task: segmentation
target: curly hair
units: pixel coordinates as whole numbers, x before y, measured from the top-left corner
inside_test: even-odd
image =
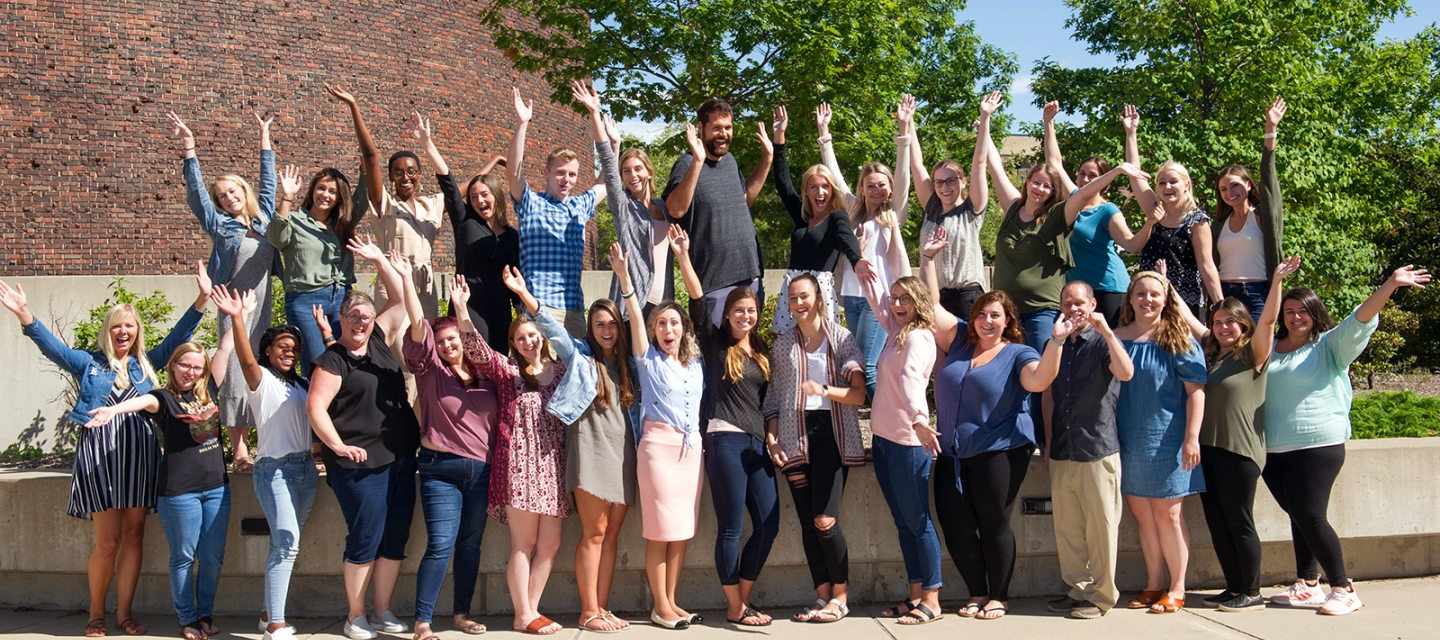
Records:
[[[907,323],[900,328],[896,335],[896,347],[897,351],[903,350],[908,333],[917,330],[927,330],[934,327],[935,319],[934,304],[929,295],[928,288],[920,279],[914,276],[904,276],[896,281],[893,286],[901,288],[913,301],[915,312]]]
[[[675,356],[682,366],[688,367],[690,363],[700,357],[700,353],[690,318],[675,300],[665,300],[654,308],[648,318],[646,323],[651,345],[659,349],[659,345],[656,340],[656,335],[659,317],[666,311],[674,311],[680,319],[682,326],[682,335]]]

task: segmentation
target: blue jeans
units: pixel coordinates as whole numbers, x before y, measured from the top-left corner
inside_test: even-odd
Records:
[[[1043,356],[1047,341],[1050,339],[1054,324],[1059,317],[1059,309],[1043,309],[1035,312],[1020,314],[1021,325],[1025,335],[1025,343]],[[1035,438],[1038,446],[1044,446],[1044,422],[1050,417],[1043,415],[1042,393],[1030,393],[1030,414],[1034,423]]]
[[[426,550],[419,564],[416,585],[415,619],[417,623],[432,621],[435,608],[453,551],[454,556],[453,615],[469,614],[478,574],[481,542],[487,521],[486,512],[490,479],[490,465],[486,462],[421,447],[417,460],[419,469],[421,504],[428,534]]]
[[[933,458],[920,446],[901,445],[877,436],[872,441],[874,469],[883,496],[888,504],[898,532],[900,546],[909,584],[918,584],[926,591],[938,589],[942,587],[940,542],[930,514],[929,484]]]
[[[867,399],[873,398],[876,378],[876,363],[888,337],[887,333],[881,326],[865,298],[854,296],[842,296],[847,325],[854,336],[865,360]]]
[[[392,463],[376,468],[349,469],[336,464],[327,465],[327,482],[336,497],[347,525],[344,560],[352,564],[367,564],[380,557],[390,560],[403,560],[414,510],[416,492],[415,488],[416,458],[412,457],[398,458]]]
[[[311,452],[293,452],[281,458],[261,458],[255,461],[253,476],[256,495],[270,528],[270,546],[266,564],[263,597],[263,605],[270,622],[283,623],[290,579],[299,548],[300,533],[312,508],[318,484],[318,474]]]
[[[230,507],[230,492],[227,484],[214,489],[158,498],[157,509],[170,551],[168,570],[174,608],[182,626],[212,614],[224,556]]]
[[[1252,321],[1257,322],[1264,308],[1271,286],[1270,281],[1250,281],[1246,282],[1221,282],[1222,294],[1226,297],[1232,297],[1238,299],[1245,307],[1250,314]]]
[[[761,441],[751,434],[723,432],[706,436],[703,452],[707,477],[717,518],[717,534],[714,553],[716,568],[722,585],[738,585],[740,580],[753,581],[757,579],[778,534],[779,524],[778,492],[774,467]],[[740,544],[746,510],[751,515],[752,533],[741,551]]]
[[[313,370],[312,361],[326,350],[320,329],[313,317],[312,306],[317,304],[322,306],[330,322],[332,333],[338,331],[340,307],[349,288],[338,285],[331,285],[314,291],[301,293],[285,292],[285,308],[287,322],[297,327],[301,331],[303,342],[300,362],[303,374],[308,378]]]

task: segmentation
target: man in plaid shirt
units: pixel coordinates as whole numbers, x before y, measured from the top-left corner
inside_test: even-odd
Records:
[[[560,321],[577,340],[585,336],[584,302],[581,281],[586,224],[596,213],[596,203],[607,196],[604,184],[598,183],[590,189],[575,195],[570,194],[579,179],[580,160],[576,152],[566,148],[554,149],[547,158],[545,169],[545,191],[533,193],[524,176],[523,163],[527,129],[533,114],[533,102],[522,99],[518,88],[512,88],[517,122],[507,159],[506,168],[510,194],[519,223],[521,271],[531,292],[556,320]],[[611,151],[597,110],[591,110],[591,127],[597,150]]]

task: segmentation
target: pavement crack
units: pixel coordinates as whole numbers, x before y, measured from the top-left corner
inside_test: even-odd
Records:
[[[882,632],[886,634],[886,636],[892,640],[900,640],[891,630],[890,625],[885,624],[880,617],[873,617],[872,620]]]
[[[1260,640],[1264,640],[1264,637],[1225,623],[1219,620],[1203,615],[1199,612],[1182,609],[1182,612],[1193,616],[1201,620],[1221,627],[1243,636]]]

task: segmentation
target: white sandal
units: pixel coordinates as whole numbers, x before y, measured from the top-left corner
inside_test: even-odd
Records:
[[[828,604],[826,601],[817,598],[812,608],[808,608],[792,616],[792,620],[798,622],[809,622]]]
[[[834,605],[838,606],[838,611],[822,607],[822,609],[816,612],[810,620],[811,622],[826,623],[836,622],[848,616],[849,612],[848,606],[843,602],[837,599],[832,598],[825,606]]]

